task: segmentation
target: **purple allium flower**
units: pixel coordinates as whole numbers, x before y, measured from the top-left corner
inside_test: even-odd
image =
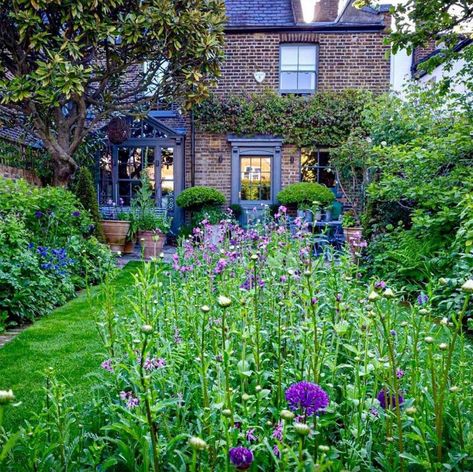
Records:
[[[72,211],[72,216],[75,217],[79,217],[81,213],[79,212],[81,211],[77,211],[77,210],[73,212]]]
[[[391,394],[387,388],[384,388],[378,393],[377,398],[380,403],[381,407],[384,409],[390,408],[394,408],[396,405],[396,399],[398,402],[400,406],[404,401],[404,399],[402,395],[398,394],[397,395]]]
[[[229,455],[231,463],[235,466],[237,470],[247,470],[251,465],[254,459],[253,453],[250,449],[243,447],[239,446],[231,449],[230,448]]]
[[[396,375],[398,379],[400,379],[404,376],[405,372],[401,369],[398,368],[396,371]]]
[[[273,432],[272,437],[277,440],[280,441],[284,440],[283,439],[283,425],[282,421],[279,421],[276,427]]]
[[[140,402],[138,398],[134,396],[133,392],[127,391],[124,391],[120,392],[120,398],[124,401],[126,402],[126,406],[128,409],[132,409],[138,406]]]
[[[285,396],[290,408],[295,411],[299,409],[303,410],[304,415],[311,416],[325,409],[329,404],[329,396],[319,385],[305,381],[301,381],[290,386],[285,392]]]
[[[279,459],[281,457],[281,453],[277,445],[276,444],[273,448],[273,452],[275,456]]]
[[[424,305],[429,301],[429,297],[425,294],[423,292],[417,297],[417,301],[419,305]]]
[[[246,437],[247,441],[252,442],[257,441],[257,437],[254,434],[254,428],[247,430]]]
[[[34,214],[35,218],[39,219],[42,218],[43,214],[44,216],[43,212],[38,210],[38,212],[37,210]]]
[[[385,281],[376,281],[374,285],[375,289],[385,289],[387,285]]]
[[[101,367],[109,372],[113,372],[112,359],[107,359],[101,363]]]

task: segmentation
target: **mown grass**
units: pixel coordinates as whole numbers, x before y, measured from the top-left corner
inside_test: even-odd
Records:
[[[59,380],[70,386],[78,409],[86,399],[93,383],[93,374],[99,369],[102,358],[100,339],[95,324],[91,301],[100,294],[101,286],[93,288],[90,292],[92,299],[84,292],[64,306],[57,309],[49,315],[37,321],[0,350],[0,390],[12,389],[20,405],[7,410],[4,425],[8,429],[18,428],[22,422],[40,409],[44,398],[44,373],[49,367],[53,368]],[[127,294],[127,287],[132,283],[132,274],[139,268],[139,263],[130,263],[119,273],[113,283],[115,287],[117,302]]]

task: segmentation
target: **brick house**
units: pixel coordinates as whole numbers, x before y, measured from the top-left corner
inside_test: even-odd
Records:
[[[377,11],[370,8],[354,9],[352,1],[320,0],[308,14],[314,18],[309,23],[304,20],[300,0],[225,0],[228,22],[226,27],[225,54],[221,77],[214,92],[218,96],[247,92],[258,93],[270,88],[280,93],[312,94],[317,91],[338,90],[349,88],[367,89],[376,92],[388,91],[390,83],[390,65],[386,55],[387,47],[383,42],[390,20],[386,7]],[[309,178],[335,187],[335,179],[329,168],[328,153],[323,149],[299,149],[286,143],[279,136],[250,136],[218,135],[200,132],[193,124],[192,115],[181,115],[178,110],[151,111],[147,120],[133,124],[130,139],[117,146],[112,146],[102,159],[99,183],[99,193],[102,203],[111,200],[128,204],[141,169],[141,153],[148,153],[147,161],[152,168],[149,176],[161,175],[161,184],[156,183],[156,201],[159,206],[168,207],[174,214],[176,228],[182,222],[183,216],[173,204],[174,197],[186,187],[205,185],[220,189],[227,198],[228,203],[238,203],[245,209],[275,202],[278,191],[287,184]]]
[[[318,91],[341,90],[349,88],[367,89],[376,92],[388,91],[390,83],[390,63],[386,56],[387,46],[383,43],[390,20],[386,7],[357,9],[352,6],[353,0],[317,0],[309,12],[302,10],[301,0],[226,0],[227,24],[225,34],[225,55],[221,77],[214,92],[218,96],[239,93],[259,93],[269,88],[281,94],[311,95]],[[97,188],[101,205],[113,203],[128,205],[139,183],[140,174],[145,168],[154,186],[157,206],[167,208],[174,217],[174,229],[182,223],[184,215],[174,204],[175,197],[187,186],[206,185],[222,190],[229,203],[236,203],[247,209],[275,202],[278,191],[285,185],[304,179],[319,181],[331,187],[335,186],[334,175],[330,171],[326,149],[301,149],[287,143],[279,136],[242,136],[204,133],[198,130],[191,114],[183,114],[177,109],[151,111],[146,119],[132,122],[129,138],[120,144],[104,143],[104,149],[98,159]]]

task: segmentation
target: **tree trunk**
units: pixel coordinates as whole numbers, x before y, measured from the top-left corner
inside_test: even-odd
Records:
[[[59,186],[66,187],[74,174],[78,167],[74,160],[69,155],[56,152],[51,154],[52,161],[53,167],[53,186]]]

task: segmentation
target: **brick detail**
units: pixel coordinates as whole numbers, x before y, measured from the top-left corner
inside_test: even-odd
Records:
[[[37,186],[41,186],[42,185],[41,181],[37,175],[33,172],[29,170],[20,169],[13,167],[0,164],[0,178],[2,177],[8,179],[16,180],[20,179],[24,179],[30,183]]]
[[[348,88],[368,89],[378,93],[389,90],[390,76],[390,65],[386,55],[389,46],[383,44],[385,32],[357,33],[312,33],[308,32],[288,33],[265,33],[226,34],[225,59],[222,68],[222,74],[215,93],[222,95],[241,92],[262,92],[268,88],[279,90],[279,47],[281,43],[296,42],[311,42],[319,45],[318,78],[318,90],[340,90]],[[265,80],[259,84],[255,79],[253,74],[259,70],[266,74]]]

